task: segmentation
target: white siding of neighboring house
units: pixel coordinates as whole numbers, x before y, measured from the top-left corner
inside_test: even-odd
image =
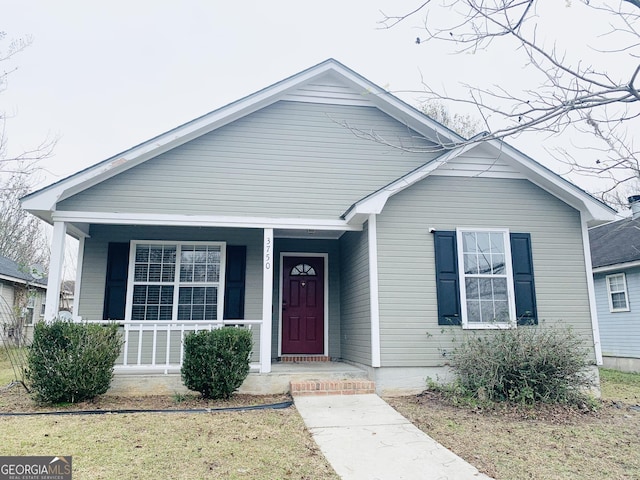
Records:
[[[598,273],[594,275],[599,325],[603,356],[608,357],[619,357],[640,358],[640,267],[624,270],[615,270],[604,273]],[[617,273],[625,273],[627,287],[628,299],[630,310],[626,312],[610,312],[607,287],[605,277]]]

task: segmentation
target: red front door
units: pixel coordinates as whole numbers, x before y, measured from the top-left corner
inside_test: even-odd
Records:
[[[324,257],[285,257],[283,259],[282,314],[282,354],[324,354]]]

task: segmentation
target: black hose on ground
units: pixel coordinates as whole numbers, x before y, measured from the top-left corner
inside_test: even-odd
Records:
[[[293,405],[293,401],[286,401],[277,403],[260,405],[232,407],[209,408],[197,409],[134,409],[112,410],[90,410],[68,411],[23,412],[0,412],[0,417],[29,416],[43,416],[48,415],[52,416],[67,415],[87,415],[110,414],[124,414],[147,413],[214,413],[236,411],[265,410],[270,409],[283,409],[288,408]]]

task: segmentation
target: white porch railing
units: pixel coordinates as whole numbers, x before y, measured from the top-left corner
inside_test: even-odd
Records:
[[[226,326],[236,326],[250,329],[254,337],[254,352],[251,356],[259,361],[250,363],[251,371],[261,371],[260,356],[255,351],[255,347],[260,345],[259,337],[262,320],[189,321],[144,321],[116,321],[122,330],[124,341],[121,354],[116,364],[115,371],[123,373],[147,373],[161,372],[165,374],[179,372],[184,358],[184,339],[186,334],[205,330],[209,331]],[[86,323],[106,324],[112,321],[94,320]]]

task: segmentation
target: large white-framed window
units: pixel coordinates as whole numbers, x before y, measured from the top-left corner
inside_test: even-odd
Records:
[[[516,326],[515,303],[509,229],[458,228],[456,232],[461,301],[462,327],[470,329],[481,328],[508,328]]]
[[[612,274],[605,277],[607,287],[609,307],[612,313],[630,311],[629,304],[625,273],[619,273],[617,274]]]
[[[226,243],[222,242],[177,242],[155,241],[131,241],[127,294],[126,319],[136,321],[140,320],[153,321],[178,320],[213,321],[223,319],[224,280]]]

